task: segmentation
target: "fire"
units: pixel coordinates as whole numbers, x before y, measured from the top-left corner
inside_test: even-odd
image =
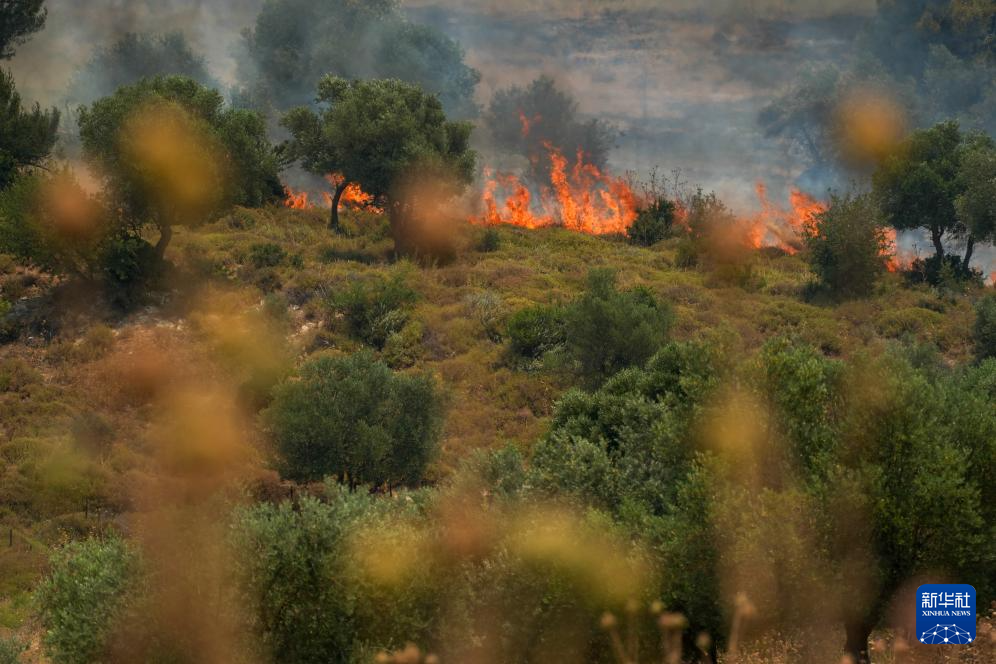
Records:
[[[526,116],[524,112],[520,110],[519,113],[519,118],[521,126],[521,136],[524,138],[528,137],[531,131],[533,125],[541,121],[542,116],[538,114],[531,119]]]
[[[291,188],[285,186],[286,197],[284,201],[284,206],[293,209],[301,210],[309,208],[308,196],[308,192],[296,192]]]
[[[487,224],[508,224],[529,228],[559,225],[574,231],[597,235],[625,232],[637,217],[638,199],[625,180],[602,173],[595,165],[585,162],[583,152],[578,151],[576,164],[571,168],[561,151],[547,141],[544,145],[551,164],[550,185],[542,187],[537,200],[533,201],[533,192],[514,174],[485,171],[486,180],[483,195],[484,214],[483,222]],[[502,203],[497,202],[499,190],[503,196]]]
[[[762,209],[754,216],[743,220],[747,227],[748,243],[755,248],[766,246],[776,246],[791,254],[797,253],[801,247],[802,238],[812,230],[815,216],[825,211],[826,206],[804,192],[794,189],[790,192],[789,201],[790,209],[784,209],[771,202],[768,196],[766,183],[758,182],[755,188]]]
[[[374,196],[363,191],[357,183],[349,183],[344,190],[340,198],[339,205],[355,209],[362,208],[378,214],[384,212],[381,208],[374,205]],[[297,191],[289,187],[285,187],[286,197],[284,201],[284,207],[301,210],[317,207],[319,206],[309,201],[309,193],[305,191]],[[332,187],[336,188],[343,182],[343,176],[338,173],[325,175],[325,179]],[[322,191],[322,207],[331,208],[333,195],[326,191]]]

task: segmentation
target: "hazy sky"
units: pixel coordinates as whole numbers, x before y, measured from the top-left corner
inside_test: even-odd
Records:
[[[682,168],[689,180],[717,190],[739,206],[753,204],[753,181],[765,178],[777,196],[801,170],[773,142],[757,134],[756,114],[801,66],[845,54],[859,17],[871,9],[875,0],[690,0],[560,1],[413,0],[404,4],[413,18],[434,24],[462,42],[470,62],[484,74],[478,97],[483,104],[497,87],[527,82],[540,73],[551,74],[578,97],[583,113],[612,120],[623,132],[611,162],[616,169],[644,172],[655,164],[665,169]],[[49,104],[59,103],[73,71],[87,59],[93,48],[129,31],[183,30],[219,80],[233,84],[242,30],[251,24],[263,0],[160,0],[144,2],[121,0],[49,0],[49,25],[21,50],[11,64],[25,98]]]

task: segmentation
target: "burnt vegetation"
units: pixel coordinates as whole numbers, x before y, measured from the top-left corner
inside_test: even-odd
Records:
[[[996,275],[986,263],[996,241],[996,147],[992,115],[996,9],[971,0],[879,2],[839,61],[813,63],[756,117],[758,133],[805,162],[786,206],[757,184],[758,212],[744,212],[676,171],[621,174],[613,144],[625,129],[581,111],[580,92],[548,74],[520,82],[483,81],[460,42],[391,0],[266,0],[240,39],[239,71],[221,76],[184,32],[128,32],[95,47],[66,83],[67,114],[23,99],[13,74],[0,70],[0,664],[130,662],[666,662],[929,662],[938,652],[916,642],[909,616],[919,583],[971,583],[978,593],[978,638],[945,654],[949,661],[988,662],[996,653],[996,364]],[[43,0],[0,0],[0,59],[9,60],[49,19]],[[777,48],[791,21],[779,18],[724,26],[722,43]],[[590,18],[600,26],[637,21],[643,10],[597,9]]]

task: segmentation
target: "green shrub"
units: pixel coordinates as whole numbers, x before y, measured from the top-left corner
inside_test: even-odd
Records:
[[[661,241],[669,236],[675,219],[676,207],[675,203],[662,197],[657,197],[645,206],[639,209],[637,217],[627,231],[627,236],[632,243],[642,246],[649,247]]]
[[[273,433],[286,476],[296,480],[316,480],[333,475],[353,486],[365,483],[376,485],[415,485],[420,481],[425,468],[435,453],[441,426],[441,397],[431,377],[396,374],[367,352],[345,357],[323,356],[302,366],[299,379],[276,387],[272,404],[264,413],[264,418]]]
[[[148,288],[152,287],[160,274],[162,265],[154,247],[142,238],[130,235],[118,235],[108,239],[102,248],[99,256],[100,268],[103,274],[108,296],[112,303],[126,309],[138,304]]]
[[[287,259],[287,254],[283,247],[274,243],[256,243],[251,246],[249,252],[249,260],[253,267],[258,268],[275,267],[280,265]]]
[[[425,332],[423,324],[416,320],[408,322],[402,329],[389,336],[382,351],[382,355],[387,364],[394,369],[402,369],[414,366],[421,356],[422,343]]]
[[[42,640],[46,653],[54,661],[66,664],[90,664],[104,659],[107,638],[117,617],[124,608],[127,591],[134,581],[137,569],[137,556],[121,539],[112,538],[104,540],[91,539],[72,543],[56,551],[52,557],[50,574],[39,586],[37,597],[40,614],[45,630]]]
[[[487,338],[494,343],[502,343],[507,314],[505,305],[500,295],[492,291],[484,291],[466,296],[465,301],[470,313],[479,323]]]
[[[511,351],[518,356],[531,359],[538,359],[545,353],[563,344],[566,340],[565,321],[566,312],[562,306],[531,306],[516,312],[509,318],[506,331],[509,341]]]
[[[345,292],[333,297],[332,306],[344,316],[350,335],[378,349],[382,349],[390,336],[403,328],[408,321],[411,307],[418,299],[417,293],[407,286],[403,275],[397,274],[389,278],[376,278],[354,282]]]
[[[19,664],[21,661],[21,655],[27,650],[27,646],[23,643],[15,639],[0,638],[0,664]]]
[[[657,300],[653,293],[642,287],[623,292],[616,289],[615,273],[610,270],[598,269],[590,271],[586,293],[568,307],[565,319],[565,327],[568,352],[587,381],[597,384],[623,368],[642,365],[667,341],[674,317],[670,306]]]
[[[889,247],[876,204],[869,195],[849,196],[833,196],[827,210],[815,216],[814,225],[806,237],[806,243],[809,250],[808,260],[811,268],[823,286],[833,294],[846,297],[863,296],[871,293],[879,276],[885,271]]]
[[[483,233],[477,245],[477,251],[484,253],[491,253],[499,250],[501,245],[501,237],[497,229],[492,228],[488,228]]]
[[[976,354],[980,360],[996,357],[996,295],[988,294],[977,303],[975,308],[976,316],[974,327],[974,335]]]
[[[675,265],[680,268],[685,269],[693,268],[698,264],[700,251],[697,243],[692,237],[686,237],[681,239],[676,248]]]

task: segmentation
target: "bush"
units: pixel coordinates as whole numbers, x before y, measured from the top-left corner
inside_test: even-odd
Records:
[[[286,251],[281,246],[274,243],[258,243],[250,246],[249,257],[250,263],[256,268],[276,267],[282,264],[287,257]]]
[[[835,295],[846,297],[864,296],[871,293],[879,276],[885,271],[889,246],[885,232],[880,222],[877,206],[869,195],[849,196],[833,196],[827,210],[815,216],[813,229],[806,235],[806,243],[809,250],[809,264],[822,286]]]
[[[676,208],[675,203],[662,197],[656,197],[647,205],[639,210],[637,217],[627,231],[627,236],[632,243],[642,246],[648,247],[653,245],[669,236],[675,218]]]
[[[51,560],[51,572],[37,590],[38,605],[45,630],[42,641],[47,654],[54,661],[66,664],[86,664],[103,660],[108,636],[116,618],[124,607],[125,597],[137,571],[137,556],[121,539],[112,538],[105,540],[92,539],[72,543],[56,551]]]
[[[441,399],[432,377],[395,374],[368,352],[345,357],[321,357],[304,365],[300,372],[300,380],[285,383],[275,390],[272,404],[264,413],[264,418],[273,433],[286,475],[294,480],[309,481],[333,475],[353,486],[365,483],[376,485],[415,485],[420,481],[425,468],[435,453],[441,426]]]
[[[507,332],[511,351],[518,356],[531,359],[537,359],[547,352],[563,344],[566,339],[564,308],[559,306],[534,306],[517,311],[508,319]]]
[[[21,655],[27,650],[27,646],[21,642],[15,639],[0,638],[0,664],[19,664],[21,661]]]
[[[988,294],[977,303],[975,308],[976,316],[974,327],[974,335],[976,354],[979,360],[996,357],[996,295]]]
[[[693,268],[698,264],[700,251],[697,242],[691,237],[681,239],[676,248],[675,265],[680,268],[685,269]]]
[[[109,300],[114,304],[123,308],[129,308],[139,303],[148,288],[152,287],[160,274],[162,265],[154,247],[143,239],[130,235],[122,235],[110,238],[102,250],[99,258]]]
[[[499,250],[501,243],[501,237],[497,230],[493,228],[488,228],[482,235],[477,245],[477,251],[484,253],[490,253]]]
[[[616,290],[615,273],[610,270],[596,269],[589,274],[587,292],[568,308],[565,321],[567,348],[583,377],[591,383],[597,384],[623,368],[642,365],[666,342],[674,318],[671,308],[665,303],[659,302],[650,291],[642,287],[623,292]]]
[[[418,299],[417,293],[406,285],[402,274],[397,274],[388,279],[380,278],[355,282],[344,292],[333,299],[333,307],[343,315],[352,336],[380,350],[391,335],[401,330],[408,321],[411,307]]]

